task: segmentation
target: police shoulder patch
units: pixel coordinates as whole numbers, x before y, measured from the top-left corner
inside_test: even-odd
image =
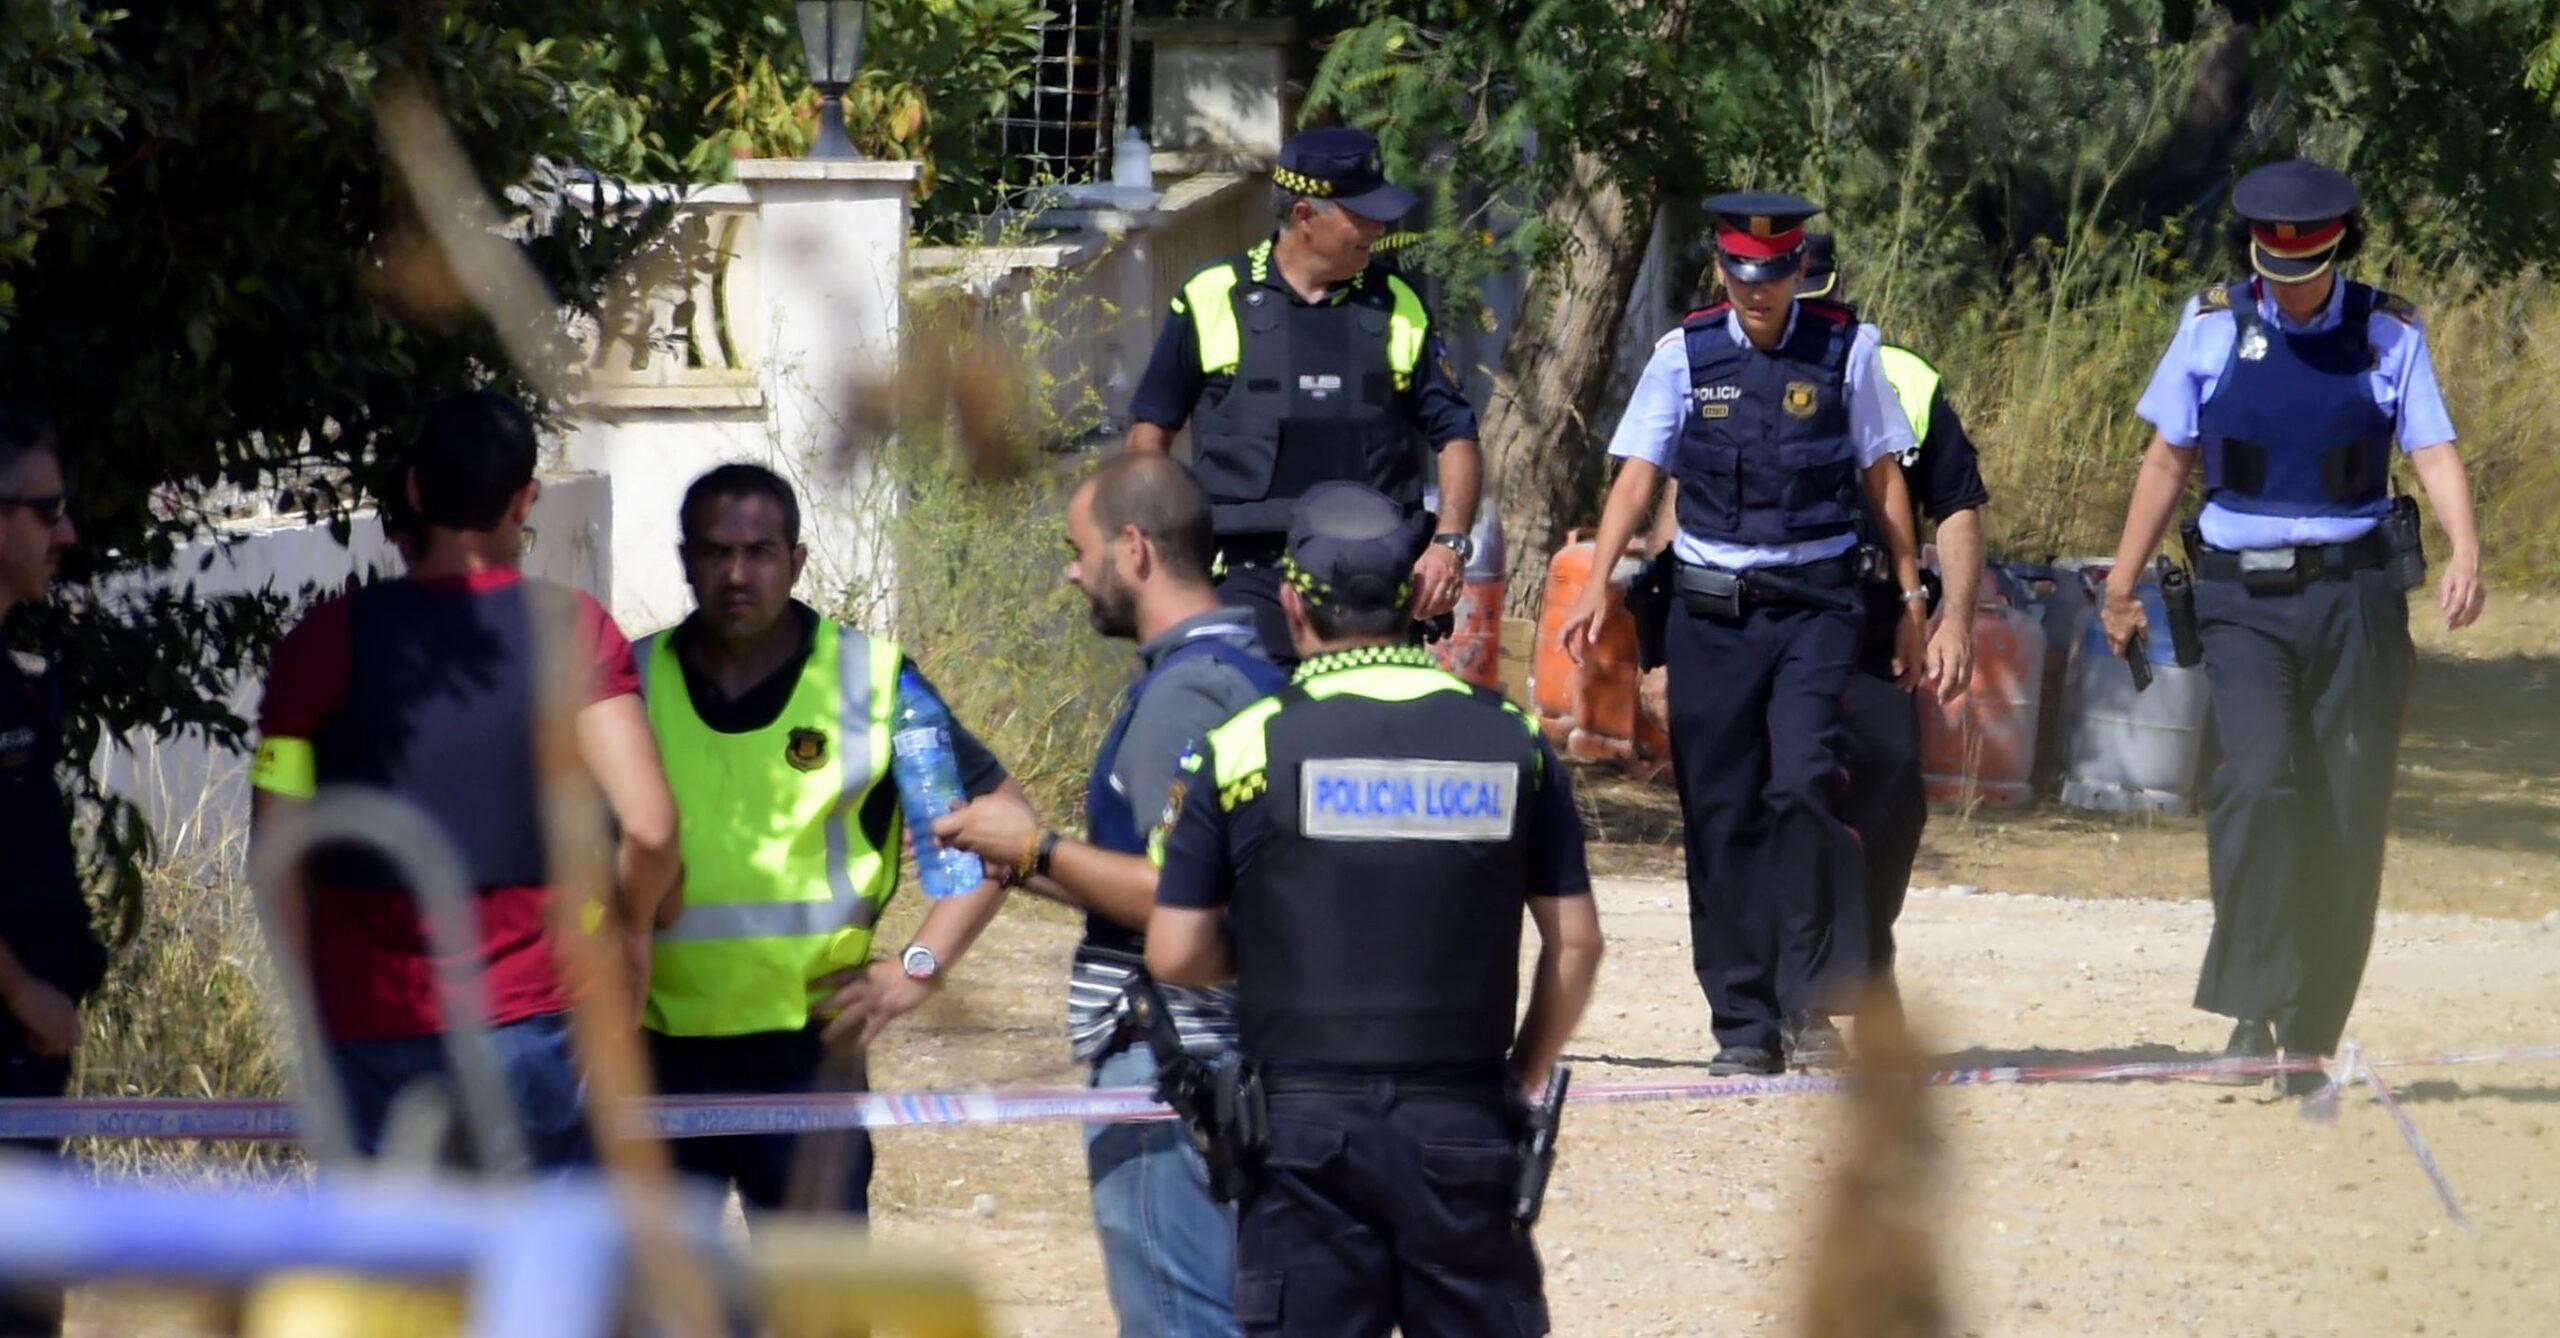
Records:
[[[1520,807],[1520,768],[1500,762],[1463,762],[1394,758],[1310,758],[1301,766],[1299,828],[1314,839],[1484,842],[1509,839]]]
[[[2373,293],[2373,310],[2387,314],[2414,328],[2419,324],[2419,311],[2414,302],[2398,294],[2376,288]]]
[[[2230,308],[2229,284],[2225,283],[2216,283],[2199,291],[2195,298],[2200,312],[2224,311]]]

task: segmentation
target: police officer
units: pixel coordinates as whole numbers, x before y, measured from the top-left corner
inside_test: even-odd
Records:
[[[1843,756],[1849,779],[1842,815],[1858,834],[1864,859],[1869,967],[1878,986],[1891,990],[1896,952],[1893,927],[1902,909],[1928,815],[1916,700],[1898,687],[1892,663],[1901,605],[1890,582],[1870,581],[1866,587],[1866,632],[1844,704]],[[1878,362],[1913,427],[1918,444],[1900,457],[1916,510],[1934,524],[1942,589],[1927,647],[1923,684],[1949,703],[1968,689],[1973,665],[1973,624],[1985,559],[1981,509],[1988,501],[1974,445],[1945,391],[1939,371],[1914,351],[1888,342],[1878,347]],[[1644,710],[1667,724],[1667,685],[1660,647],[1667,604],[1656,581],[1645,586],[1649,601],[1630,595],[1630,611],[1637,611]],[[1798,297],[1842,301],[1832,234],[1808,232]],[[1675,485],[1665,486],[1650,543],[1664,557],[1678,532]]]
[[[1418,514],[1436,462],[1440,502],[1436,534],[1415,563],[1416,619],[1434,619],[1454,608],[1470,557],[1481,475],[1476,417],[1457,385],[1418,291],[1374,251],[1387,226],[1417,203],[1413,193],[1384,179],[1376,140],[1356,128],[1302,130],[1283,145],[1274,175],[1278,231],[1244,255],[1219,262],[1190,277],[1177,296],[1133,401],[1129,449],[1163,453],[1187,420],[1193,435],[1193,470],[1213,503],[1222,598],[1253,609],[1266,651],[1285,661],[1291,652],[1277,600],[1280,561],[1291,504],[1314,484],[1330,480],[1363,481]]]
[[[698,608],[675,628],[643,638],[635,652],[647,708],[681,818],[687,902],[682,915],[657,933],[644,1024],[660,1087],[673,1094],[773,1093],[861,1087],[859,1056],[880,1029],[937,990],[1005,899],[995,882],[932,903],[897,960],[873,962],[874,928],[896,887],[903,842],[889,740],[908,663],[899,645],[823,618],[789,593],[805,565],[798,501],[788,482],[764,467],[738,462],[713,469],[690,485],[679,509],[681,556]],[[802,1149],[787,1135],[679,1140],[673,1150],[682,1170],[733,1185],[756,1215],[787,1206]],[[865,1213],[873,1151],[867,1135],[857,1130],[808,1159],[795,1207]],[[954,729],[964,789],[1028,806],[996,760],[966,729]]]
[[[1900,454],[1914,444],[1909,424],[1878,363],[1879,335],[1844,306],[1794,295],[1814,205],[1789,194],[1739,191],[1706,202],[1716,219],[1716,269],[1726,296],[1659,341],[1609,449],[1624,461],[1604,507],[1592,569],[1610,570],[1647,514],[1657,479],[1667,471],[1679,482],[1673,604],[1666,632],[1672,742],[1687,841],[1694,968],[1714,1011],[1717,1075],[1838,1064],[1840,1040],[1824,1013],[1848,1009],[1868,970],[1860,849],[1838,810],[1842,700],[1859,652],[1857,531],[1868,515],[1888,546],[1898,611],[1890,667],[1905,692],[1921,680],[1927,612]],[[1565,649],[1578,659],[1597,634],[1607,590],[1592,582],[1561,626]]]
[[[109,960],[94,931],[82,889],[69,812],[56,777],[62,750],[60,679],[53,671],[30,677],[6,648],[0,646],[0,852],[0,989],[0,1098],[58,1098],[66,1093],[82,1033],[81,1000],[101,983]],[[16,413],[0,411],[0,627],[15,608],[44,602],[76,535],[70,518],[61,451],[51,427]],[[56,1333],[63,1317],[59,1291],[0,1291],[0,1334]],[[0,1144],[0,1152],[25,1152],[27,1144]],[[37,1146],[57,1154],[60,1144],[49,1140]]]
[[[1289,685],[1215,729],[1189,757],[1155,844],[1161,868],[1145,963],[1161,981],[1201,986],[1233,976],[1242,1046],[1268,1090],[1269,1152],[1240,1216],[1235,1313],[1245,1334],[1314,1335],[1547,1333],[1537,1254],[1508,1216],[1518,1169],[1519,1092],[1540,1089],[1589,998],[1602,946],[1568,779],[1527,715],[1497,695],[1454,679],[1407,639],[1413,555],[1424,539],[1408,510],[1367,486],[1332,482],[1309,490],[1292,513],[1281,602],[1303,661]],[[1523,904],[1540,931],[1541,950],[1526,1014],[1514,1028]]]
[[[2249,272],[2194,297],[2136,410],[2157,429],[2136,482],[2101,613],[2116,649],[2148,628],[2137,585],[2201,456],[2205,505],[2190,530],[2204,663],[2223,754],[2208,795],[2207,828],[2215,922],[2194,1003],[2236,1019],[2226,1056],[2327,1055],[2340,1039],[2370,947],[2397,750],[2413,663],[2404,590],[2420,582],[2414,503],[2394,499],[2393,454],[2406,455],[2450,543],[2437,601],[2448,630],[2472,624],[2484,601],[2470,490],[2416,311],[2407,301],[2340,275],[2364,239],[2358,193],[2343,174],[2298,158],[2253,170],[2233,190],[2233,248]],[[2295,1074],[2288,1087],[2318,1082],[2318,1074]]]

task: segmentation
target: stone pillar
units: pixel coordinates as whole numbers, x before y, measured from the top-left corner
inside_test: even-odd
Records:
[[[742,368],[670,368],[645,385],[601,383],[568,453],[571,464],[613,479],[612,611],[634,636],[678,621],[692,606],[677,555],[677,507],[686,485],[711,466],[740,459],[765,464],[792,481],[803,502],[803,537],[811,556],[799,594],[825,610],[849,608],[875,622],[885,612],[886,564],[881,515],[890,495],[854,451],[855,468],[840,468],[854,387],[892,374],[901,327],[910,199],[921,165],[870,161],[742,160],[737,183],[691,191],[689,208],[752,210],[754,227],[721,282],[693,290],[699,305],[716,296]]]

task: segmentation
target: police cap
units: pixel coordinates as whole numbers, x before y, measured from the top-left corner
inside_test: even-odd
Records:
[[[1822,210],[1819,205],[1783,192],[1746,191],[1721,194],[1705,200],[1705,208],[1717,217],[1716,246],[1719,260],[1729,278],[1748,283],[1772,282],[1796,274],[1804,258],[1805,221]]]
[[[1309,600],[1347,610],[1367,610],[1401,606],[1411,601],[1411,571],[1427,538],[1422,514],[1411,514],[1377,490],[1355,482],[1336,480],[1317,484],[1302,495],[1292,507],[1284,566],[1289,581]]]
[[[2354,185],[2341,172],[2306,159],[2289,159],[2259,167],[2243,177],[2232,191],[2233,210],[2249,224],[2251,265],[2262,276],[2280,283],[2303,282],[2318,276],[2333,264],[2360,200]]]
[[[1839,302],[1840,277],[1836,265],[1834,235],[1827,232],[1809,231],[1805,234],[1803,259],[1796,286],[1796,293],[1799,298],[1822,299]]]
[[[1368,132],[1352,127],[1335,126],[1303,130],[1289,137],[1282,145],[1274,175],[1275,184],[1296,195],[1326,200],[1362,217],[1379,222],[1391,222],[1409,212],[1419,200],[1414,193],[1385,179],[1378,143]]]

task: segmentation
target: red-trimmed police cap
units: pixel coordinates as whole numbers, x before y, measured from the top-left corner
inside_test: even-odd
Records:
[[[2290,159],[2258,167],[2236,184],[2232,197],[2233,210],[2250,226],[2252,267],[2265,278],[2282,283],[2303,282],[2318,276],[2333,264],[2352,215],[2361,203],[2352,181],[2336,170],[2306,159]]]
[[[1736,280],[1753,283],[1774,281],[1794,275],[1802,263],[1806,220],[1822,211],[1820,206],[1793,195],[1780,192],[1746,191],[1721,194],[1708,199],[1704,206],[1717,217],[1716,246],[1725,272]]]

